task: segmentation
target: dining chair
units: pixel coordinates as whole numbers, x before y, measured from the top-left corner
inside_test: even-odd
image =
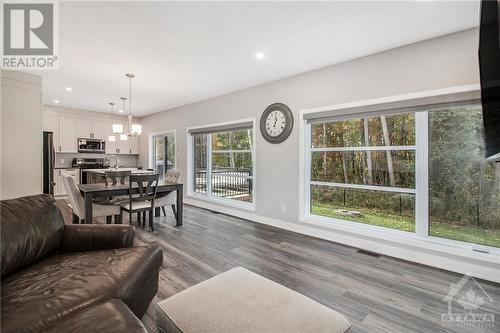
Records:
[[[124,185],[128,183],[128,178],[131,174],[131,170],[125,171],[118,171],[106,170],[105,173],[105,181],[106,185],[115,185],[119,184]]]
[[[62,174],[63,185],[68,195],[68,198],[70,202],[70,205],[73,211],[73,223],[79,223],[85,220],[85,206],[84,199],[78,188],[78,187],[74,179],[71,175]],[[122,221],[120,214],[121,211],[120,206],[117,205],[92,203],[93,217],[102,217],[106,216],[106,220],[109,225],[114,215],[115,223],[120,224]]]
[[[149,212],[149,222],[151,230],[154,231],[153,220],[153,215],[154,206],[157,190],[159,175],[157,174],[151,174],[135,175],[131,174],[129,177],[129,201],[121,204],[120,216],[123,216],[123,211],[129,212],[130,224],[132,221],[132,213],[138,213],[138,224],[141,224],[140,213],[142,214],[143,227],[145,224],[146,212]],[[133,195],[132,191],[137,186],[139,193]]]
[[[161,207],[161,208],[165,217],[166,213],[165,207],[171,205],[174,215],[177,220],[177,211],[176,207],[177,201],[177,191],[173,191],[163,196],[156,198],[154,206],[156,208]],[[165,175],[165,181],[172,183],[181,183],[183,174],[181,171],[173,170],[168,170]]]
[[[131,174],[131,170],[125,171],[121,171],[105,170],[105,182],[106,186],[111,185],[124,185],[128,184],[129,178]],[[129,195],[122,195],[120,196],[116,196],[111,198],[107,198],[108,203],[116,204],[120,204],[129,200]]]

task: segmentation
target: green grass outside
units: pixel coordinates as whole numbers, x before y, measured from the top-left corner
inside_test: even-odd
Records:
[[[411,232],[415,231],[415,221],[413,216],[391,214],[386,212],[363,208],[354,208],[339,206],[334,206],[330,204],[314,202],[312,206],[312,213],[318,215],[373,225]],[[432,221],[430,227],[430,235],[433,236],[486,245],[500,247],[500,230],[496,230],[482,229],[475,226],[455,225],[440,223],[436,221]],[[341,209],[359,211],[364,215],[354,217],[350,216],[346,216],[335,212],[336,209]]]

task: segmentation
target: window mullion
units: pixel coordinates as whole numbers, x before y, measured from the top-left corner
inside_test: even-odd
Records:
[[[429,188],[428,183],[429,171],[429,167],[428,163],[429,159],[429,133],[428,112],[415,112],[416,129],[415,133],[416,137],[416,144],[415,181],[416,188],[415,211],[415,231],[418,236],[423,237],[428,237],[429,229]]]
[[[311,180],[311,149],[311,125],[306,123],[305,128],[305,151],[304,172],[305,186],[304,190],[305,198],[304,197],[305,204],[303,214],[307,215],[311,213],[311,192],[310,194],[311,188],[310,184]]]
[[[207,178],[206,182],[207,182],[206,186],[207,194],[208,196],[212,196],[212,134],[207,134],[207,148],[206,150],[207,154],[206,158],[207,162]]]

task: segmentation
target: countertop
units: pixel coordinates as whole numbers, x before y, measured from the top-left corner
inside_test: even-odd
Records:
[[[153,174],[154,172],[155,171],[142,170],[135,168],[110,168],[106,169],[85,169],[86,172],[92,172],[104,175],[106,172],[107,171],[131,171],[132,174]]]

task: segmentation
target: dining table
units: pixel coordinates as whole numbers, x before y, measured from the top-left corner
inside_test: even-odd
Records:
[[[82,184],[78,185],[80,191],[84,198],[85,206],[85,223],[92,223],[93,219],[93,206],[92,208],[93,199],[98,198],[107,198],[132,194],[132,195],[140,193],[137,184],[131,186],[128,184],[116,184],[116,185],[101,183],[93,183],[91,184]],[[177,211],[176,218],[176,226],[182,226],[183,220],[183,184],[168,182],[163,180],[159,180],[157,186],[157,196],[175,191],[177,192],[177,198],[176,207]],[[155,216],[160,216],[160,206],[155,209]]]

